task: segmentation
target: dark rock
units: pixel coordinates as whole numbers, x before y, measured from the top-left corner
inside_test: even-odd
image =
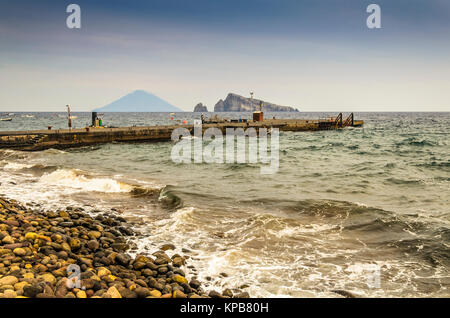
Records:
[[[214,298],[223,298],[223,296],[219,293],[218,292],[213,290],[214,291],[210,291],[210,293],[208,295],[209,297]]]
[[[128,244],[124,243],[115,243],[111,244],[111,247],[115,250],[120,251],[118,252],[123,252],[127,250],[128,250],[129,247]]]
[[[145,298],[151,295],[150,290],[147,288],[141,287],[139,287],[135,289],[135,292],[139,298]]]
[[[176,248],[175,245],[171,244],[165,244],[163,245],[162,245],[160,249],[163,251],[172,250],[174,250]]]
[[[358,298],[357,296],[350,292],[343,290],[332,290],[332,292],[333,292],[340,295],[345,297],[348,298]]]
[[[189,283],[192,288],[197,289],[201,286],[201,284],[198,280],[194,279],[191,279],[190,283]]]
[[[125,298],[138,298],[138,294],[134,291],[132,291],[126,288],[121,288],[119,291],[122,297]]]
[[[125,254],[121,253],[120,253],[116,256],[115,260],[117,263],[123,266],[128,266],[131,260],[131,257]]]
[[[200,103],[196,105],[194,109],[194,112],[208,112],[207,106],[203,105],[204,104]]]
[[[90,240],[87,244],[88,248],[93,251],[97,250],[99,247],[100,246],[97,240]]]
[[[233,296],[233,294],[231,290],[229,289],[225,289],[222,293],[222,295],[228,297],[232,298]]]
[[[35,298],[38,294],[42,293],[43,289],[40,285],[35,284],[33,285],[28,285],[23,288],[23,292],[24,296],[31,298]]]

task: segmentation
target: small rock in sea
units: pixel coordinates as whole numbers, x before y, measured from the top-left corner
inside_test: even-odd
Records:
[[[233,296],[233,294],[231,290],[229,289],[225,289],[222,293],[222,295],[228,297],[232,298]]]
[[[223,298],[223,297],[219,292],[212,290],[208,295],[209,297],[214,298]]]
[[[191,279],[190,283],[189,284],[192,288],[197,289],[201,286],[201,283],[196,279]]]
[[[234,298],[250,298],[249,294],[247,292],[244,292],[234,295]]]
[[[176,248],[175,245],[171,244],[165,244],[163,245],[162,245],[160,249],[164,251],[170,250],[174,250]]]
[[[332,292],[333,292],[347,298],[357,298],[357,296],[350,292],[343,290],[332,290]]]

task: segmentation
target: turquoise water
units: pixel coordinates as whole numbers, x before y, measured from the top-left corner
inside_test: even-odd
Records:
[[[237,288],[248,285],[245,289],[253,296],[308,297],[337,296],[331,290],[342,289],[365,296],[413,296],[450,297],[450,113],[359,113],[355,118],[365,120],[364,128],[317,132],[280,132],[280,163],[278,173],[271,175],[260,175],[260,164],[175,164],[170,157],[173,143],[108,144],[62,151],[52,150],[36,153],[0,151],[0,194],[29,203],[37,203],[49,209],[73,205],[83,206],[89,211],[117,209],[129,218],[139,222],[137,226],[143,234],[136,242],[136,252],[152,250],[166,242],[174,243],[179,250],[186,248],[196,271],[186,268],[189,276],[197,276],[209,289]],[[0,130],[39,129],[50,125],[56,128],[64,127],[64,114],[35,113],[33,118],[15,114],[12,122],[0,122]],[[104,114],[104,124],[114,126],[168,124],[172,122],[168,113]],[[266,116],[314,119],[337,115],[320,113],[270,114]],[[75,127],[83,127],[90,119],[90,113],[79,113],[74,121]],[[201,114],[177,113],[174,120],[193,122]],[[250,118],[250,114],[224,114],[224,116]],[[379,284],[374,285],[370,282],[379,272]]]

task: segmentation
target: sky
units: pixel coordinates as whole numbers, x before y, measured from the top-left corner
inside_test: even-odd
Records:
[[[254,97],[281,105],[292,106],[302,111],[450,111],[450,0],[162,0],[53,0],[0,0],[0,111],[65,111],[65,105],[70,104],[73,111],[88,111],[105,105],[135,90],[145,90],[186,111],[191,111],[199,101],[212,110],[216,102],[231,92],[246,96],[253,90]],[[68,29],[66,8],[71,2],[81,6],[81,29]],[[376,2],[381,8],[381,29],[368,29],[366,6]]]

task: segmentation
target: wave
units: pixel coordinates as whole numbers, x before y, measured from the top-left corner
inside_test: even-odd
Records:
[[[20,163],[13,162],[9,162],[2,168],[6,171],[16,171],[31,168],[33,165],[24,164]]]
[[[439,169],[444,168],[450,168],[450,161],[445,161],[439,162],[435,161],[431,161],[426,163],[416,164],[417,167],[432,168],[436,169],[435,168]]]
[[[77,189],[84,191],[92,191],[110,193],[121,193],[132,192],[134,188],[132,185],[126,184],[113,179],[107,178],[90,177],[83,175],[80,170],[70,169],[59,169],[53,172],[45,174],[39,179],[39,183],[47,185],[54,185]]]
[[[183,201],[176,193],[175,195],[175,191],[172,186],[165,186],[160,193],[158,200],[164,208],[169,209],[174,209],[181,208],[183,205]]]
[[[7,162],[3,168],[4,171],[11,172],[23,172],[30,173],[30,172],[36,175],[42,175],[47,172],[52,172],[58,169],[58,167],[54,166],[48,166],[40,164],[28,164],[13,162]]]
[[[27,157],[25,153],[18,151],[6,149],[1,149],[0,152],[0,159],[24,159]]]
[[[408,146],[421,147],[428,146],[433,147],[431,146],[435,146],[439,145],[435,142],[428,140],[425,139],[419,140],[416,138],[407,138],[394,144],[398,147],[401,146]]]

